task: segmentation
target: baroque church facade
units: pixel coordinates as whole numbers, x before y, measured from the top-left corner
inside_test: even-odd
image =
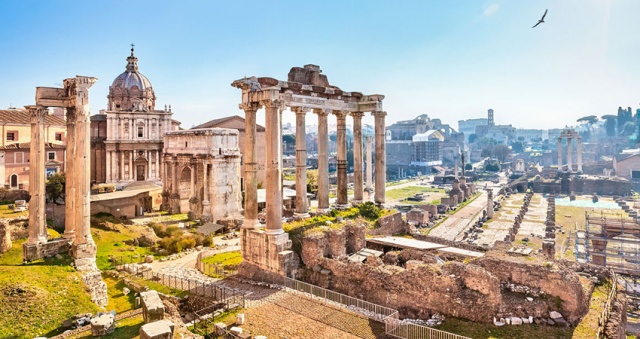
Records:
[[[165,133],[179,129],[180,122],[172,119],[173,114],[170,107],[165,106],[163,110],[155,110],[156,96],[151,84],[147,77],[139,72],[138,60],[132,47],[131,54],[127,59],[126,71],[116,77],[109,89],[107,109],[91,117],[92,158],[91,165],[92,183],[113,183],[119,186],[127,186],[136,182],[151,182],[161,184],[162,167],[163,138]]]

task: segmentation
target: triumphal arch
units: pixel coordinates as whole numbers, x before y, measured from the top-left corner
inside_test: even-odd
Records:
[[[266,77],[246,77],[233,82],[232,86],[242,90],[242,100],[240,107],[245,112],[245,148],[244,153],[245,175],[245,219],[242,230],[243,275],[252,275],[252,268],[290,275],[295,274],[295,255],[290,250],[291,242],[282,227],[282,145],[281,128],[283,111],[288,108],[296,115],[296,213],[301,216],[308,215],[307,203],[305,121],[306,113],[312,111],[318,118],[318,211],[329,210],[328,131],[327,115],[332,114],[337,118],[337,194],[336,208],[348,206],[347,183],[347,160],[346,121],[348,116],[353,117],[354,153],[354,203],[363,202],[363,185],[362,118],[366,112],[371,112],[375,119],[375,203],[382,206],[385,202],[386,168],[385,139],[385,113],[382,108],[383,94],[365,95],[359,92],[346,92],[336,86],[330,85],[327,78],[316,65],[306,65],[302,67],[293,67],[289,72],[287,81]],[[264,230],[259,229],[256,172],[256,112],[265,107],[266,149],[266,226]]]

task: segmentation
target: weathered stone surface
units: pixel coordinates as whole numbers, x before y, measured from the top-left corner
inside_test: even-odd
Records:
[[[408,223],[403,220],[401,211],[378,219],[378,227],[368,233],[374,235],[392,235],[396,234],[409,233],[410,229]]]
[[[230,330],[231,333],[235,335],[239,335],[243,333],[243,332],[242,328],[238,327],[231,327]]]
[[[115,328],[115,317],[112,313],[107,313],[94,318],[90,320],[91,326],[91,331],[93,336],[101,336],[113,333]]]
[[[11,236],[9,228],[9,224],[3,220],[0,220],[0,254],[4,253],[12,247],[12,243]]]
[[[172,339],[175,337],[173,335],[175,327],[174,323],[168,320],[160,320],[154,322],[148,323],[140,327],[139,334],[141,339]]]
[[[142,300],[143,314],[144,322],[148,323],[164,319],[164,306],[159,296],[157,291],[153,290],[149,290],[151,291],[141,292],[140,295]]]

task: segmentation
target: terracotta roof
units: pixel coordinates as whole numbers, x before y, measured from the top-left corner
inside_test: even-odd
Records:
[[[0,149],[6,149],[4,150],[13,149],[26,149],[26,150],[30,149],[30,142],[25,142],[21,143],[16,143],[3,146],[0,146]],[[54,143],[48,142],[50,143],[45,143],[45,149],[64,149],[67,147],[63,144]]]
[[[0,110],[0,122],[8,124],[23,124],[27,125],[30,124],[30,116],[28,110],[18,109],[13,109],[9,110]],[[52,115],[45,115],[45,124],[49,125],[66,126],[66,121],[62,118],[58,116]]]
[[[230,116],[222,118],[212,120],[203,124],[193,127],[191,129],[214,128],[219,127],[223,124],[231,120],[232,120],[236,119],[241,121],[244,123],[245,119],[237,115],[233,115],[235,116]],[[256,131],[259,132],[264,132],[266,128],[258,124],[256,124]],[[244,131],[244,128],[239,128],[238,131]],[[224,127],[227,128],[229,127]]]

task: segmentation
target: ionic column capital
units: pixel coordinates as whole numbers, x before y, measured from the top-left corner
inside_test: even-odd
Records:
[[[371,114],[372,116],[377,117],[383,117],[387,115],[387,112],[385,111],[372,111]]]
[[[319,116],[326,116],[332,113],[332,111],[333,110],[324,108],[322,109],[318,108],[314,108],[313,111],[313,113],[318,115]]]
[[[295,113],[297,115],[304,115],[311,110],[311,108],[305,107],[290,107],[291,111]]]
[[[270,99],[266,99],[260,100],[259,104],[264,107],[267,108],[274,108],[283,109],[284,107],[284,101],[279,99],[269,98]]]
[[[334,114],[339,121],[344,121],[349,113],[348,111],[335,110],[331,113]]]
[[[241,103],[239,106],[239,108],[246,112],[255,112],[260,109],[262,105],[258,102],[249,102],[247,103]]]
[[[357,112],[351,112],[350,115],[355,119],[360,119],[364,116],[364,112],[359,112],[355,111]]]

